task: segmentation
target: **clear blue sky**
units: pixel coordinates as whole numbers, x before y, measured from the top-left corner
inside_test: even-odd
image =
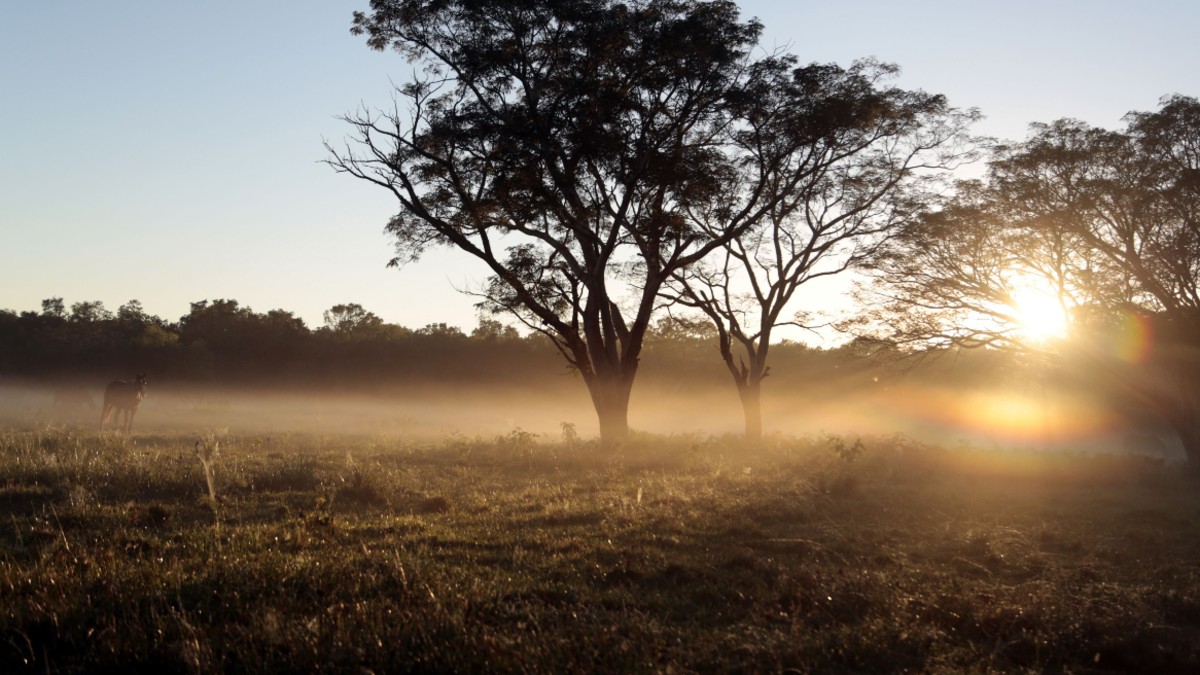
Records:
[[[39,310],[41,299],[61,295],[67,303],[100,299],[111,311],[134,297],[151,313],[176,321],[198,299],[234,298],[260,312],[279,308],[293,311],[314,328],[331,305],[356,301],[389,321],[417,328],[433,321],[474,327],[473,300],[453,290],[483,279],[482,269],[453,252],[437,253],[402,271],[384,269],[392,249],[381,229],[396,207],[382,190],[338,174],[322,164],[324,138],[338,143],[347,129],[334,118],[359,106],[390,103],[391,82],[407,81],[413,70],[398,54],[373,52],[348,32],[351,12],[368,6],[366,0],[214,0],[210,2],[17,0],[0,4],[0,309]],[[988,117],[976,131],[1005,138],[1021,138],[1029,122],[1071,117],[1111,128],[1130,110],[1152,110],[1164,94],[1200,95],[1200,51],[1194,43],[1200,4],[1192,1],[1016,0],[989,2],[911,0],[816,2],[742,2],[743,12],[765,22],[767,46],[786,46],[803,60],[844,63],[870,55],[902,66],[901,85],[945,94],[959,107],[978,107]],[[806,297],[801,301],[814,308],[833,298]]]

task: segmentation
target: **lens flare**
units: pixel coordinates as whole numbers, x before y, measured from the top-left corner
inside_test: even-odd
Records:
[[[1114,336],[1110,348],[1115,356],[1129,363],[1137,364],[1145,362],[1150,354],[1154,340],[1153,326],[1147,317],[1133,313],[1127,313],[1122,317],[1118,330]]]
[[[1067,315],[1062,305],[1054,295],[1035,288],[1027,287],[1012,292],[1013,308],[1021,333],[1033,341],[1042,342],[1063,338],[1067,335],[1069,324]]]
[[[951,443],[958,439],[974,442],[993,442],[1003,446],[1048,446],[1075,447],[1111,436],[1124,423],[1103,406],[1084,397],[1044,391],[1040,386],[1031,385],[1021,392],[1003,388],[969,390],[941,387],[902,387],[887,397],[876,401],[868,417],[883,429],[903,429],[917,436]],[[855,421],[855,429],[863,428],[862,419]]]

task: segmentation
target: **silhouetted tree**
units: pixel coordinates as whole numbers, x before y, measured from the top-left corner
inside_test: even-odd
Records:
[[[70,320],[76,322],[90,322],[110,320],[114,318],[113,314],[105,308],[103,302],[99,301],[87,301],[83,302],[74,303],[71,308]]]
[[[235,299],[191,302],[191,312],[180,319],[180,337],[187,350],[190,371],[196,375],[207,372],[235,379],[246,379],[260,376],[265,372],[288,373],[305,348],[309,332],[303,321],[288,311],[274,309],[266,314],[256,314],[248,307],[241,307]]]
[[[42,300],[42,313],[46,316],[51,316],[59,318],[66,318],[66,312],[63,298],[59,297]]]
[[[202,340],[210,347],[222,348],[227,345],[235,345],[240,335],[240,328],[249,318],[252,313],[249,307],[241,307],[237,300],[218,299],[213,301],[205,300],[190,303],[190,312],[179,320],[181,338],[188,344]]]
[[[602,444],[611,445],[627,437],[629,399],[659,289],[673,273],[705,257],[775,206],[775,195],[754,181],[731,188],[750,152],[737,138],[762,113],[763,96],[788,58],[750,58],[762,26],[739,20],[737,6],[729,1],[658,0],[553,2],[544,0],[374,0],[371,13],[355,13],[354,29],[375,49],[393,48],[420,64],[422,72],[397,92],[407,109],[375,114],[365,111],[345,119],[355,128],[356,149],[330,150],[332,167],[388,189],[402,208],[386,229],[396,237],[396,265],[414,261],[428,246],[449,244],[483,261],[494,275],[479,292],[484,310],[507,313],[547,336],[587,385],[599,419]],[[781,162],[789,147],[805,144],[810,136],[782,128],[774,146]],[[703,228],[692,214],[718,211],[723,217]]]
[[[117,320],[131,326],[142,326],[148,324],[152,324],[163,325],[163,321],[159,317],[147,314],[144,309],[140,301],[136,299],[132,299],[119,307],[116,316]]]
[[[522,338],[513,329],[485,316],[470,336],[446,324],[432,324],[418,331],[387,323],[371,334],[346,340],[325,328],[311,333],[292,313],[279,310],[259,315],[233,301],[202,302],[186,317],[193,330],[183,342],[176,328],[151,314],[140,320],[133,311],[118,312],[116,320],[75,322],[30,311],[19,314],[0,309],[0,378],[87,379],[96,384],[150,370],[154,381],[169,386],[202,383],[293,389],[314,386],[325,392],[331,387],[362,393],[410,393],[428,386],[522,388],[543,395],[575,385],[564,375],[560,356],[543,334],[533,332]],[[708,321],[687,322],[668,316],[657,320],[647,332],[644,353],[646,362],[638,375],[646,385],[676,391],[685,396],[723,383],[728,376],[720,362],[712,358],[715,330]],[[785,341],[772,347],[772,360],[781,368],[772,385],[783,396],[836,398],[871,387],[872,361],[848,362],[840,350],[818,350]],[[952,385],[977,383],[982,370],[975,365],[980,359],[959,358]],[[198,327],[207,321],[214,344],[211,348]],[[938,384],[947,384],[946,376],[938,375]],[[127,309],[141,305],[131,300]]]
[[[0,373],[15,373],[18,360],[24,356],[20,339],[22,318],[12,311],[5,309],[0,309]]]
[[[360,336],[377,333],[384,324],[383,320],[372,312],[366,310],[358,303],[337,304],[323,313],[325,328],[337,334],[345,336],[353,335]]]
[[[253,357],[259,358],[274,365],[279,371],[286,373],[298,366],[296,360],[303,354],[311,334],[303,320],[287,310],[275,309],[261,315],[253,315],[248,338],[247,352]]]
[[[881,86],[898,68],[868,60],[844,69],[832,64],[780,69],[760,94],[761,117],[754,117],[737,138],[749,160],[739,167],[740,175],[727,187],[754,184],[774,195],[775,206],[706,261],[677,271],[662,293],[672,303],[697,310],[715,325],[720,355],[734,381],[743,408],[746,435],[754,440],[762,436],[761,387],[769,372],[768,358],[774,328],[785,325],[805,326],[792,302],[800,288],[813,280],[842,273],[866,259],[899,225],[913,217],[927,202],[939,173],[971,158],[965,130],[978,114],[953,110],[943,97]],[[723,210],[699,216],[701,225],[716,234],[724,230]]]
[[[998,346],[1043,352],[1060,364],[1075,364],[1094,378],[1107,372],[1109,384],[1124,384],[1150,403],[1180,436],[1192,464],[1200,464],[1200,101],[1177,95],[1164,99],[1158,112],[1128,114],[1124,130],[1108,132],[1071,119],[1033,126],[1026,141],[997,147],[984,181],[962,183],[955,198],[942,210],[910,225],[876,262],[881,295],[890,299],[870,317],[880,326],[877,336],[892,343],[931,346]],[[1034,343],[1018,328],[1016,294],[1028,285],[1037,285],[1056,298],[1073,322],[1071,340]]]
[[[480,317],[476,328],[472,330],[471,337],[475,339],[488,341],[511,340],[519,340],[520,336],[516,329],[511,326],[506,325],[497,320]]]
[[[416,334],[421,336],[454,339],[458,339],[467,337],[459,327],[441,323],[431,323],[417,330]]]

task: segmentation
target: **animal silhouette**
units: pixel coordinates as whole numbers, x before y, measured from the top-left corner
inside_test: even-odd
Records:
[[[142,374],[138,374],[133,382],[119,381],[113,381],[106,388],[104,398],[102,415],[100,425],[101,431],[109,420],[113,412],[117,411],[117,426],[121,429],[120,414],[124,412],[125,418],[124,431],[131,431],[134,416],[146,393],[146,377]]]

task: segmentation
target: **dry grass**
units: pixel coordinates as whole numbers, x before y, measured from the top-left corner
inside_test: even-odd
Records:
[[[732,438],[641,437],[620,452],[604,454],[575,437],[552,443],[519,431],[492,440],[457,436],[422,444],[395,437],[210,435],[115,436],[46,428],[30,432],[0,432],[0,672],[129,669],[168,672],[376,671],[675,672],[1112,671],[1196,672],[1200,661],[1200,485],[1173,469],[1141,460],[941,450],[897,438],[864,439],[860,451],[848,440],[776,438],[751,448]]]

